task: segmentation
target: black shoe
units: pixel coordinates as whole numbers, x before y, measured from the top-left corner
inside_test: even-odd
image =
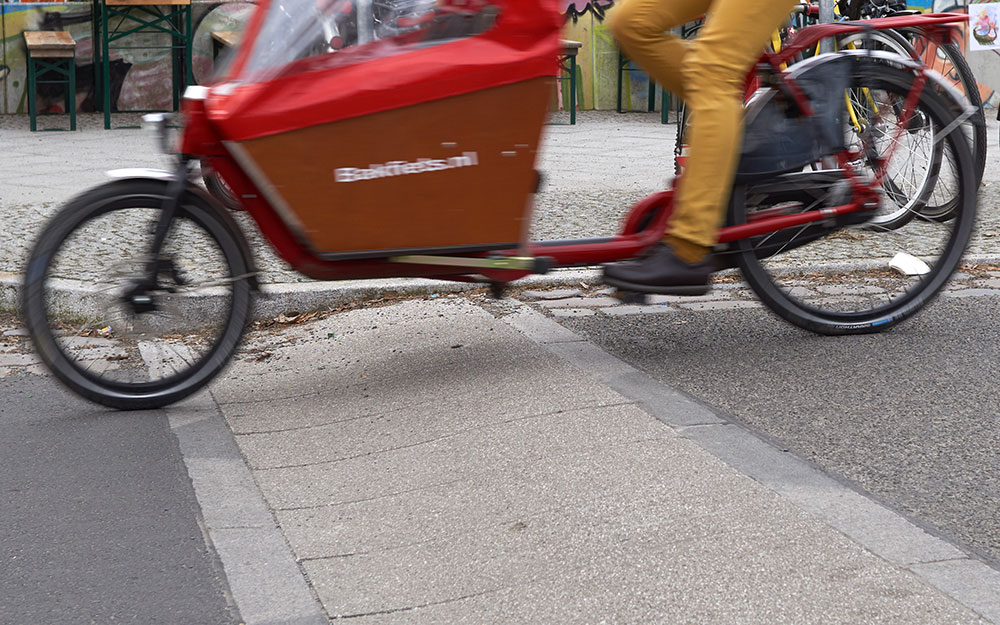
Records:
[[[701,295],[710,291],[709,278],[713,270],[712,263],[707,260],[696,263],[687,263],[678,258],[670,247],[663,243],[658,243],[643,257],[637,260],[614,263],[606,265],[604,271],[604,282],[622,290],[646,293],[681,295]]]

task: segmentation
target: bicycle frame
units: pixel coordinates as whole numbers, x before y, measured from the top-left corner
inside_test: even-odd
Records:
[[[295,270],[311,278],[322,280],[359,279],[391,277],[420,277],[464,281],[508,282],[555,267],[590,266],[633,257],[658,241],[666,230],[674,191],[670,190],[650,195],[631,208],[617,237],[563,241],[522,242],[511,249],[470,254],[418,255],[330,260],[313,250],[291,228],[254,179],[236,160],[207,116],[205,100],[209,95],[207,88],[193,88],[184,101],[185,126],[180,147],[181,154],[207,159],[233,190],[276,251]],[[762,55],[761,65],[748,75],[748,86],[763,66],[774,79],[774,85],[790,99],[804,117],[815,114],[805,94],[781,68],[824,38],[895,28],[920,28],[941,41],[952,39],[950,26],[967,19],[961,14],[927,14],[885,18],[863,22],[844,22],[811,26],[799,30],[778,53]],[[849,214],[876,200],[885,167],[876,172],[875,180],[866,184],[850,165],[860,155],[845,150],[836,155],[839,165],[845,172],[854,191],[852,203],[789,215],[770,215],[742,224],[723,227],[718,233],[720,246],[746,238]],[[905,106],[910,114],[930,76],[919,58],[910,60],[917,77]],[[249,26],[248,34],[258,32],[262,16],[260,11]],[[235,68],[246,62],[246,56],[236,58]]]

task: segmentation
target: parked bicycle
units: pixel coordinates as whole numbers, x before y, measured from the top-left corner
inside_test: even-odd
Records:
[[[330,52],[325,5],[314,0],[261,0],[227,73],[212,87],[190,87],[184,99],[180,136],[171,136],[167,120],[158,120],[165,146],[176,155],[174,171],[118,172],[119,179],[86,192],[64,206],[41,233],[29,258],[23,289],[24,317],[41,359],[64,384],[88,399],[125,410],[175,403],[206,385],[233,356],[249,318],[259,274],[245,236],[228,210],[192,181],[197,161],[207,162],[221,176],[280,257],[308,278],[327,280],[414,276],[490,284],[498,294],[509,282],[557,267],[590,266],[637,256],[660,239],[670,216],[673,191],[657,192],[632,207],[617,237],[592,240],[531,242],[528,236],[538,175],[534,169],[559,49],[562,20],[557,0],[466,0],[436,3],[433,15],[408,32]],[[973,158],[962,127],[977,111],[918,57],[904,57],[869,46],[787,63],[822,39],[911,26],[942,34],[964,16],[932,15],[814,26],[798,31],[777,54],[765,54],[754,73],[761,87],[747,104],[746,139],[728,214],[712,257],[718,268],[737,267],[763,302],[784,319],[817,333],[842,334],[879,332],[906,320],[930,301],[956,269],[971,235],[976,211]],[[930,133],[955,171],[957,208],[949,220],[915,220],[893,230],[868,226],[887,202],[883,187],[904,138]],[[847,142],[845,92],[870,105],[860,132]],[[836,162],[836,168],[812,172],[816,162]],[[850,293],[830,292],[840,284]]]
[[[977,185],[982,181],[986,163],[987,145],[985,119],[979,86],[959,46],[947,38],[941,38],[938,33],[927,33],[917,25],[891,29],[881,29],[839,36],[833,42],[837,49],[861,49],[867,47],[908,57],[919,58],[931,69],[939,73],[979,111],[962,126],[972,145]],[[897,164],[897,170],[886,178],[886,194],[893,199],[894,209],[886,208],[876,221],[883,226],[904,225],[915,215],[946,220],[957,205],[953,177],[932,137],[922,144],[910,140],[908,147],[910,158]],[[867,20],[895,16],[919,16],[919,12],[905,10],[905,3],[894,0],[841,0],[837,6],[839,16],[845,20]],[[780,51],[784,41],[804,26],[817,23],[818,9],[816,4],[802,3],[793,11],[787,27],[775,33],[771,49]],[[682,104],[678,117],[675,151],[675,171],[681,171],[686,154],[686,131],[689,121],[686,108]],[[864,121],[865,106],[848,98],[849,132],[858,133]],[[796,62],[819,54],[819,44],[813,48],[804,50],[791,61]],[[685,37],[694,38],[701,26],[696,23],[685,31]],[[756,86],[751,85],[747,93],[748,98],[752,96]]]

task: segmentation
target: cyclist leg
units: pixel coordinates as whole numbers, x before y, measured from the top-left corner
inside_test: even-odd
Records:
[[[611,264],[605,270],[606,282],[623,288],[664,293],[695,294],[707,292],[711,265],[705,259],[714,244],[730,193],[742,139],[743,98],[746,75],[760,56],[774,31],[787,17],[796,0],[711,0],[704,28],[685,50],[679,68],[682,95],[693,116],[689,137],[690,150],[684,175],[679,183],[664,245],[659,246],[639,262]],[[671,69],[663,73],[665,77],[677,65],[659,57],[646,56],[647,62],[665,62]],[[630,0],[643,5],[672,4],[669,0]],[[654,22],[653,28],[659,28],[663,22]]]
[[[674,211],[668,231],[668,237],[684,260],[691,262],[701,260],[715,243],[731,190],[732,181],[739,158],[743,129],[743,103],[747,74],[757,61],[775,29],[782,25],[796,0],[714,0],[704,26],[686,56],[682,72],[685,88],[685,100],[692,114],[692,123],[688,134],[689,152],[683,179],[677,191]]]

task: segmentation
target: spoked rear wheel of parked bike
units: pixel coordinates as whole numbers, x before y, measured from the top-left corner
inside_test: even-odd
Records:
[[[839,49],[872,49],[889,51],[907,57],[915,54],[931,69],[937,72],[976,109],[976,113],[962,124],[962,129],[971,143],[976,184],[981,182],[985,168],[987,147],[987,136],[981,96],[977,82],[960,49],[954,44],[939,45],[918,29],[900,29],[854,34],[838,40]],[[958,205],[955,195],[954,181],[945,176],[939,178],[936,184],[922,191],[918,179],[924,172],[908,170],[905,165],[899,165],[896,172],[886,180],[886,192],[893,196],[897,205],[904,209],[915,208],[918,216],[935,219],[948,219]],[[891,211],[885,210],[883,219],[887,224],[891,219]]]
[[[63,383],[87,399],[119,409],[147,409],[171,404],[199,390],[219,372],[232,356],[244,331],[251,305],[251,268],[236,226],[225,211],[214,209],[200,192],[186,191],[177,216],[172,223],[157,262],[157,286],[138,297],[129,294],[148,272],[152,235],[165,199],[167,184],[157,180],[128,180],[110,183],[75,198],[49,223],[36,243],[27,268],[23,297],[24,317],[41,359]]]
[[[945,174],[932,173],[931,185],[937,175],[947,175],[954,183],[956,207],[949,219],[909,219],[890,228],[878,223],[884,205],[825,222],[783,230],[737,242],[738,266],[760,299],[781,317],[805,329],[825,334],[852,334],[884,331],[915,313],[938,293],[958,266],[972,233],[976,209],[976,192],[972,157],[966,135],[956,127],[947,135],[940,134],[961,112],[960,107],[942,95],[937,86],[929,83],[920,96],[912,122],[902,129],[912,150],[888,151],[896,142],[901,117],[914,77],[913,72],[867,60],[859,60],[851,85],[872,105],[856,138],[870,158],[905,158],[913,151],[934,152],[934,142],[940,142],[940,163],[915,163],[911,167],[936,167]],[[746,223],[758,215],[788,214],[847,203],[851,193],[840,171],[790,173],[780,181],[735,188],[728,221],[734,224]],[[864,174],[871,175],[871,168],[857,167]],[[884,193],[881,204],[893,201]]]

